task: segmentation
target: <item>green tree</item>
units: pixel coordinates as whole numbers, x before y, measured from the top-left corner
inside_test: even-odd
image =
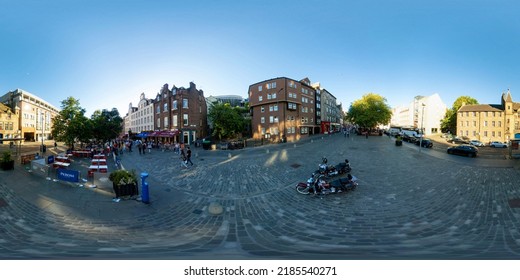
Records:
[[[72,97],[69,97],[62,101],[61,109],[60,113],[53,118],[53,126],[51,133],[55,140],[65,142],[70,147],[72,147],[76,141],[85,142],[91,138],[91,127],[89,119],[84,116],[85,112],[85,109],[81,108],[78,100]]]
[[[392,115],[391,109],[387,102],[386,98],[374,93],[366,94],[360,99],[353,102],[350,107],[345,118],[350,122],[366,128],[375,128],[376,126],[389,123]]]
[[[448,132],[456,134],[457,120],[457,113],[459,109],[464,105],[462,104],[470,105],[479,104],[477,100],[469,96],[459,96],[454,102],[451,108],[447,110],[444,119],[441,120],[441,131],[444,132]]]
[[[117,109],[113,108],[110,112],[106,109],[100,110],[96,110],[91,117],[92,130],[93,138],[100,140],[104,142],[117,138],[121,133],[123,128],[123,119],[121,118]]]
[[[245,109],[238,107],[231,107],[230,104],[219,104],[217,103],[212,106],[208,114],[208,117],[213,124],[213,131],[212,135],[219,139],[224,139],[236,137],[238,134],[243,132],[246,125],[246,122],[243,113]]]

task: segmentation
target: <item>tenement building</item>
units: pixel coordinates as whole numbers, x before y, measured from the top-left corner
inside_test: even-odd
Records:
[[[0,140],[6,138],[20,138],[18,126],[19,114],[19,110],[14,111],[8,106],[4,104],[0,103]]]
[[[284,77],[279,77],[249,85],[248,93],[251,115],[252,113],[252,133],[254,139],[264,139],[268,141],[278,142],[283,141],[295,141],[320,132],[320,128],[317,124],[316,119],[316,109],[319,104],[316,104],[316,99],[317,91],[312,87],[309,78],[299,81]]]
[[[501,104],[490,104],[464,105],[457,111],[457,135],[479,140],[485,143],[492,141],[498,141],[505,142],[511,139],[520,138],[520,103],[513,102],[509,91],[502,94]]]
[[[189,88],[173,86],[170,90],[166,83],[157,95],[154,101],[154,133],[148,136],[154,137],[162,142],[192,143],[196,140],[206,137],[208,128],[207,121],[207,106],[203,91],[196,89],[196,85],[192,81]]]
[[[141,136],[143,136],[143,133],[150,132],[154,130],[154,109],[153,100],[146,98],[145,93],[141,93],[139,102],[137,107],[135,107],[130,103],[127,115],[125,117],[125,133],[129,132],[133,134],[136,133]]]

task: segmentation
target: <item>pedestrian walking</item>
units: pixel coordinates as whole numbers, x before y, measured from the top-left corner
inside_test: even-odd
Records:
[[[183,149],[180,150],[181,167],[183,167],[188,168],[187,163],[187,158]]]
[[[148,142],[147,147],[148,149],[148,153],[151,153],[152,146],[152,142],[150,142],[152,141]]]
[[[191,151],[190,147],[187,147],[186,156],[186,166],[188,162],[189,163],[190,163],[192,167],[194,165],[192,161],[191,160],[192,151]]]

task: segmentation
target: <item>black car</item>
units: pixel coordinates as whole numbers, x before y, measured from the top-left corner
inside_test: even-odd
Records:
[[[403,141],[411,143],[414,143],[419,139],[417,138],[416,137],[411,135],[403,134],[402,139]]]
[[[431,148],[433,147],[433,143],[432,140],[428,139],[422,139],[422,142],[420,139],[418,140],[414,143],[418,146],[420,145],[422,147]]]
[[[478,149],[476,147],[469,145],[460,145],[452,147],[451,147],[447,149],[447,153],[449,154],[462,155],[470,157],[476,157],[478,153]]]
[[[455,144],[469,144],[469,141],[467,141],[463,139],[455,137],[452,138],[448,140],[447,141],[447,142]]]

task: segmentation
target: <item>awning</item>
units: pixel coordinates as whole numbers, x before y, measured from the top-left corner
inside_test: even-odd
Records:
[[[142,132],[138,134],[135,136],[139,138],[144,138],[148,137],[148,133],[144,132]]]
[[[155,131],[149,134],[148,136],[151,137],[173,137],[178,134],[179,134],[179,131],[177,130],[173,131]]]

